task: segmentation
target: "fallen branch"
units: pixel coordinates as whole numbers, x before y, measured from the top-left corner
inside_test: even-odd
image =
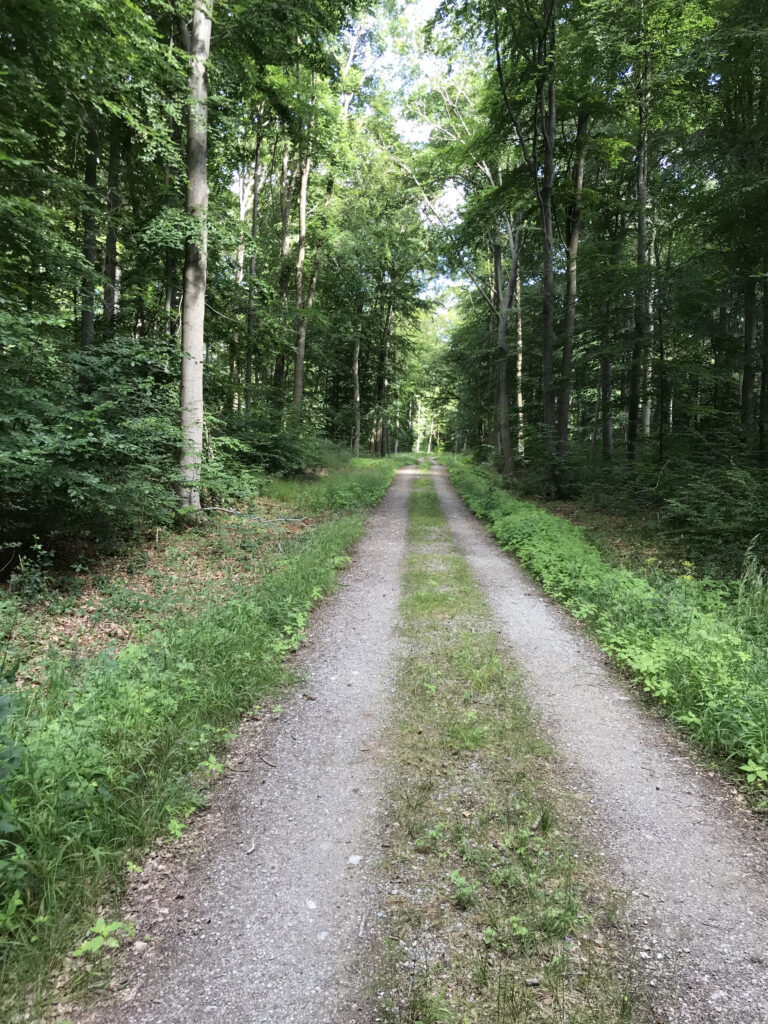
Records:
[[[264,524],[269,524],[283,522],[288,522],[301,523],[306,522],[309,517],[307,516],[301,518],[289,517],[279,517],[271,519],[261,519],[249,513],[227,508],[216,506],[207,506],[200,509],[201,512],[217,511],[252,519],[257,522]]]

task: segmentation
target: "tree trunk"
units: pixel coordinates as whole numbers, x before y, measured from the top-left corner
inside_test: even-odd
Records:
[[[558,408],[558,457],[563,458],[567,449],[570,408],[570,397],[577,294],[577,265],[586,146],[586,131],[588,123],[588,115],[583,113],[578,116],[576,139],[576,154],[572,177],[574,195],[566,213],[566,250],[567,258],[565,312],[565,327],[563,347],[561,384]]]
[[[544,154],[540,201],[543,247],[543,267],[542,278],[543,298],[542,321],[542,412],[548,450],[551,458],[555,434],[554,343],[555,303],[553,201],[555,174],[556,116],[556,90],[554,72],[555,32],[555,20],[552,16],[547,48],[548,64],[546,87],[541,89],[540,102],[540,117]]]
[[[523,457],[525,452],[524,435],[524,418],[523,377],[523,334],[521,300],[521,288],[519,268],[518,264],[515,282],[516,334],[517,338],[516,379],[517,425],[517,447],[519,455]]]
[[[279,287],[282,306],[286,311],[288,306],[288,289],[291,270],[288,260],[290,249],[290,208],[294,184],[289,165],[289,148],[287,142],[283,149],[280,198],[281,218],[281,238]],[[285,345],[281,342],[276,357],[273,378],[273,388],[274,400],[277,405],[283,406],[283,390],[285,378]]]
[[[307,328],[307,315],[301,315],[297,324],[296,339],[296,358],[294,378],[293,404],[295,415],[300,415],[303,398],[304,371]],[[315,258],[306,301],[304,309],[310,310],[313,306],[318,280],[320,257],[319,252]]]
[[[358,458],[360,449],[361,419],[360,396],[359,361],[362,330],[362,317],[357,323],[354,342],[352,366],[353,392],[354,418],[353,455]]]
[[[602,453],[605,460],[611,461],[613,457],[613,431],[612,408],[612,364],[609,355],[603,355],[601,359],[601,376],[600,385],[602,408],[601,418],[602,422]]]
[[[659,355],[658,372],[658,462],[662,462],[664,455],[664,445],[665,429],[664,418],[666,383],[666,375],[664,325],[663,317],[659,311],[657,318],[658,351]]]
[[[117,300],[117,234],[115,220],[119,202],[119,181],[121,162],[121,121],[114,115],[111,122],[107,188],[107,201],[108,223],[105,245],[105,254],[104,271],[105,279],[102,322],[106,333],[111,335]]]
[[[762,290],[763,313],[762,318],[761,357],[761,380],[759,406],[759,452],[761,465],[765,465],[768,454],[768,305],[768,262],[765,263]]]
[[[247,316],[247,339],[245,377],[245,411],[246,417],[250,416],[252,400],[253,357],[255,328],[255,293],[256,257],[256,245],[258,237],[258,222],[260,193],[262,186],[260,161],[263,136],[260,126],[256,141],[253,169],[253,199],[251,225],[251,233],[252,249],[249,262],[248,297]]]
[[[591,458],[595,449],[600,418],[601,404],[601,381],[598,379],[596,390],[596,396],[592,435],[590,446],[590,456]]]
[[[197,221],[197,234],[187,239],[185,247],[184,286],[182,313],[182,375],[181,416],[183,443],[180,465],[183,482],[180,495],[182,506],[200,508],[199,482],[202,456],[203,422],[203,372],[205,351],[204,334],[207,273],[207,220],[208,198],[207,169],[207,79],[206,64],[210,53],[212,0],[194,0],[191,26],[183,25],[183,33],[190,59],[188,76],[189,96],[187,142],[187,179],[186,212]]]
[[[376,395],[379,412],[379,420],[377,435],[376,452],[382,457],[385,453],[387,440],[386,415],[387,393],[388,389],[387,372],[389,337],[391,329],[394,303],[391,287],[390,289],[385,322],[379,345],[379,356],[377,376],[377,386]]]
[[[501,253],[500,245],[495,245],[493,250],[498,309],[497,322],[498,380],[499,428],[504,478],[511,478],[514,474],[515,467],[509,415],[510,401],[508,378],[509,374],[509,365],[507,336],[509,316],[517,275],[517,255],[519,251],[519,245],[511,246],[513,254],[513,265],[510,269],[506,286],[503,281]]]
[[[636,454],[643,363],[649,348],[650,320],[649,310],[650,290],[647,278],[648,254],[648,230],[647,215],[648,193],[648,120],[650,100],[649,73],[649,53],[643,55],[637,92],[639,128],[636,157],[637,251],[636,255],[637,281],[635,292],[635,326],[629,378],[627,439],[627,458],[633,460]]]
[[[296,326],[296,354],[293,395],[293,404],[295,415],[300,413],[303,391],[303,376],[306,335],[306,318],[301,314],[304,304],[303,274],[306,255],[307,205],[307,195],[311,164],[311,156],[308,152],[302,161],[301,168],[299,198],[299,229],[298,248],[295,273],[295,304],[299,314]]]
[[[96,213],[99,136],[98,131],[98,117],[95,109],[90,109],[86,116],[86,137],[84,182],[85,188],[83,214],[83,257],[86,269],[81,286],[81,323],[80,338],[83,349],[91,347],[95,340],[95,277],[97,270]]]
[[[751,429],[753,421],[754,387],[756,324],[756,283],[754,277],[749,276],[745,283],[744,312],[744,342],[743,375],[741,394],[741,420],[742,428],[746,431]]]

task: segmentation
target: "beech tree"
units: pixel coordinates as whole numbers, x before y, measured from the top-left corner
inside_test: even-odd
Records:
[[[199,485],[203,435],[203,368],[205,356],[205,316],[207,273],[207,234],[208,189],[207,172],[208,119],[208,90],[206,64],[210,55],[213,0],[195,0],[190,24],[180,19],[180,31],[185,48],[189,55],[189,94],[187,124],[187,177],[186,213],[195,221],[194,232],[186,239],[183,280],[182,330],[181,417],[183,436],[181,463],[182,482],[181,499],[183,505],[200,508]]]

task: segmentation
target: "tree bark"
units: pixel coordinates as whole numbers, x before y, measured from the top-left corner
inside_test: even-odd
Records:
[[[288,290],[291,269],[288,260],[290,249],[290,208],[294,185],[289,162],[289,148],[287,142],[283,149],[280,197],[281,221],[282,228],[281,235],[279,286],[282,306],[286,311],[288,306]],[[282,343],[276,355],[273,379],[273,391],[276,404],[283,406],[283,390],[285,378],[285,351]]]
[[[385,453],[387,444],[386,410],[388,386],[387,373],[389,338],[391,328],[394,306],[391,286],[384,326],[380,340],[376,395],[379,412],[379,420],[375,448],[376,453],[383,457]]]
[[[515,464],[509,413],[510,405],[509,382],[509,360],[507,334],[510,311],[517,278],[517,268],[519,249],[519,238],[509,242],[513,261],[506,284],[503,280],[501,248],[497,243],[493,249],[497,300],[498,304],[497,327],[499,430],[503,464],[503,474],[506,479],[514,476]]]
[[[83,214],[83,257],[86,269],[81,286],[81,324],[80,337],[82,348],[92,347],[95,340],[95,276],[97,272],[96,214],[99,137],[97,112],[91,108],[86,115],[86,137],[84,183],[85,188]]]
[[[304,374],[307,328],[307,317],[302,313],[299,317],[296,332],[296,359],[294,377],[293,405],[296,416],[300,415],[303,398]],[[320,264],[320,254],[317,253],[314,260],[313,268],[304,309],[311,310],[313,306],[317,287]]]
[[[635,317],[634,338],[630,366],[628,402],[627,457],[632,461],[636,455],[643,362],[649,347],[650,325],[650,290],[647,278],[648,256],[648,225],[647,216],[648,194],[648,120],[650,100],[649,69],[650,56],[647,50],[642,56],[640,75],[637,89],[639,129],[636,151],[637,250],[636,254],[637,280],[635,291]]]
[[[588,115],[581,112],[577,121],[575,161],[572,176],[573,198],[566,211],[566,248],[567,258],[565,312],[565,327],[563,347],[561,384],[558,407],[558,457],[563,458],[567,450],[570,405],[571,382],[577,296],[577,263],[580,229]]]
[[[603,355],[601,359],[601,374],[600,385],[602,409],[601,415],[602,427],[602,453],[605,460],[609,461],[613,460],[613,439],[612,400],[612,364],[609,355]]]
[[[515,284],[516,333],[517,339],[516,380],[517,428],[517,447],[519,455],[523,457],[525,453],[524,432],[524,408],[523,385],[523,335],[521,297],[521,287],[519,267],[518,262]]]
[[[543,288],[542,333],[542,411],[547,445],[551,458],[555,434],[554,343],[555,303],[554,262],[553,197],[555,179],[556,109],[556,92],[554,65],[556,21],[552,13],[545,54],[547,65],[546,81],[540,91],[540,120],[544,153],[540,203],[542,224],[543,254],[542,284]]]
[[[119,181],[120,177],[122,140],[121,123],[117,117],[113,116],[110,129],[110,142],[107,187],[107,201],[108,223],[105,245],[105,259],[104,268],[105,280],[102,321],[106,334],[111,333],[116,309],[117,297],[117,233],[115,220],[119,202]]]
[[[362,331],[362,317],[359,317],[356,327],[353,351],[352,368],[353,390],[354,422],[353,455],[359,457],[360,446],[361,424],[360,389],[359,368],[359,359]]]
[[[750,276],[745,282],[744,295],[744,341],[743,376],[741,394],[741,420],[742,428],[746,431],[752,428],[753,420],[755,355],[756,329],[756,283],[754,277]]]
[[[759,407],[759,456],[761,465],[765,465],[768,458],[768,257],[763,266],[764,273],[762,287],[762,307],[761,366],[761,373]]]
[[[301,163],[299,198],[299,230],[298,247],[295,274],[295,304],[299,314],[296,325],[296,356],[294,377],[293,398],[294,413],[298,415],[300,412],[303,394],[303,377],[306,336],[306,319],[301,312],[304,307],[304,294],[303,275],[306,256],[307,208],[307,197],[309,178],[311,171],[311,155],[308,151]]]
[[[263,139],[261,124],[257,135],[253,168],[253,198],[251,224],[251,236],[252,248],[249,263],[249,271],[247,317],[247,340],[245,374],[245,411],[246,417],[250,415],[252,403],[253,358],[255,327],[255,286],[256,264],[256,245],[258,237],[259,200],[262,186],[261,169],[261,151]]]
[[[204,328],[207,275],[207,211],[208,207],[207,152],[208,93],[206,63],[210,53],[212,0],[195,0],[190,26],[182,22],[182,34],[185,39],[189,56],[188,86],[189,90],[187,145],[187,164],[188,180],[185,211],[195,220],[195,234],[188,237],[185,245],[184,286],[182,313],[182,373],[181,416],[183,443],[180,465],[183,482],[180,494],[181,505],[200,509],[199,481],[202,457],[203,423],[203,372],[205,352]]]

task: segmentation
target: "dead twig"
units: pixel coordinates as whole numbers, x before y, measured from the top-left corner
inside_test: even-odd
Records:
[[[233,509],[216,506],[208,506],[200,509],[199,511],[204,512],[216,511],[248,518],[262,524],[267,524],[287,522],[298,523],[304,523],[310,518],[307,516],[301,518],[289,517],[279,517],[271,519],[262,519],[252,515],[252,514]]]

